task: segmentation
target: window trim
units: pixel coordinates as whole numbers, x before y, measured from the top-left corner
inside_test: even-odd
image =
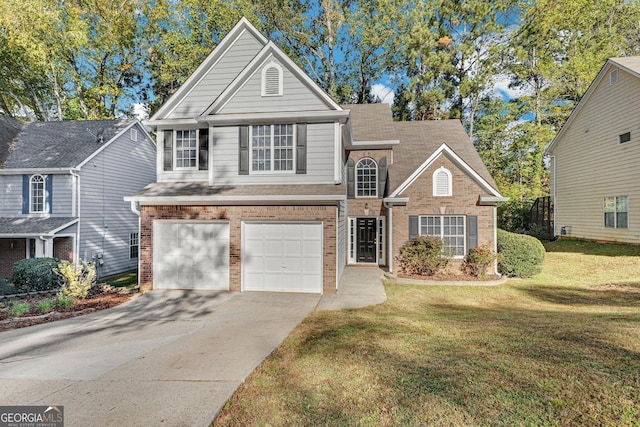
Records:
[[[354,176],[355,184],[355,198],[378,198],[378,163],[373,158],[369,157],[363,157],[356,162],[354,170],[355,178]],[[366,160],[372,161],[373,167],[369,168],[374,171],[374,177],[373,181],[374,190],[374,194],[364,195],[360,195],[360,183],[359,176],[358,172],[361,167],[360,164]]]
[[[448,169],[442,166],[433,172],[432,179],[432,193],[433,197],[452,197],[452,174]],[[447,194],[439,194],[437,190],[437,186],[436,184],[437,176],[442,172],[447,175]]]
[[[29,214],[43,214],[47,213],[46,200],[46,179],[44,175],[38,174],[33,174],[29,179]],[[41,199],[42,210],[34,210],[34,184],[36,184],[35,179],[40,177],[41,181],[38,183],[42,185],[42,190]]]
[[[283,96],[283,69],[281,65],[273,61],[271,61],[262,68],[261,77],[262,78],[261,85],[261,96],[266,97]],[[267,72],[271,69],[276,69],[278,73],[278,89],[277,93],[267,93],[267,84],[266,86],[267,78]]]
[[[173,129],[173,141],[172,145],[173,153],[173,171],[180,170],[199,170],[199,129]],[[177,133],[180,132],[190,132],[195,130],[195,166],[190,166],[186,167],[177,165],[178,159],[177,152],[178,154]]]
[[[439,237],[443,240],[443,253],[445,248],[444,243],[444,218],[462,218],[462,223],[463,235],[450,235],[445,237],[462,237],[463,242],[462,251],[462,255],[458,255],[448,256],[446,257],[453,259],[464,259],[465,255],[467,252],[467,240],[468,236],[467,223],[467,219],[466,215],[439,215],[433,214],[429,215],[418,215],[418,236],[429,235],[422,233],[422,218],[440,218],[440,236],[434,236]]]
[[[623,229],[629,229],[629,196],[605,196],[603,199],[603,224],[604,228]],[[618,225],[618,213],[626,213],[626,226],[622,227]],[[626,211],[618,211],[618,199],[626,197]],[[613,213],[613,226],[608,226],[606,215]],[[607,199],[613,199],[613,211],[607,211]]]
[[[135,259],[139,258],[139,232],[132,232],[129,236],[129,259]],[[136,257],[132,256],[132,252],[133,248],[135,248],[136,253]]]
[[[297,146],[297,125],[293,123],[275,123],[271,124],[257,124],[249,125],[248,147],[249,151],[249,174],[254,175],[294,174],[296,174]],[[291,147],[292,153],[292,166],[291,170],[278,170],[274,169],[275,165],[275,152],[274,139],[275,137],[274,126],[287,125],[292,126],[292,143]],[[270,126],[270,170],[253,170],[253,129],[257,126]]]

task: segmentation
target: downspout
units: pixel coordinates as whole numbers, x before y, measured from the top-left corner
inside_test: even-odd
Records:
[[[388,246],[387,251],[387,264],[389,273],[393,273],[393,209],[393,203],[383,202],[383,204],[387,210],[388,213],[387,218],[387,242]]]
[[[493,250],[494,254],[498,254],[497,241],[497,209],[498,209],[497,205],[494,205],[493,210],[493,224],[494,236],[493,240],[494,244]],[[494,272],[497,276],[501,276],[499,272],[498,271],[498,264],[497,255],[494,260]]]
[[[557,177],[556,160],[557,162],[556,155],[550,156],[553,163],[553,188],[552,195],[554,227],[553,228],[553,237],[557,236],[556,207],[556,199]]]
[[[140,209],[136,207],[136,201],[130,201],[130,208],[132,212],[138,216],[138,273],[137,292],[140,292],[141,274],[140,276],[141,268],[141,258],[140,253],[141,255],[140,247],[141,249],[141,232],[140,234],[141,226],[141,214]]]
[[[77,216],[78,220],[77,225],[76,224],[77,229],[74,254],[73,261],[76,266],[79,263],[80,245],[81,222],[80,218],[81,206],[80,181],[80,177],[73,168],[69,172],[73,176],[76,183],[75,190],[72,195],[72,196],[77,204],[77,209],[76,204],[72,202],[72,216]]]

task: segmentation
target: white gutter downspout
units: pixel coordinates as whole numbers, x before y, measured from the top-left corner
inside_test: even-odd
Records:
[[[73,261],[76,266],[79,262],[80,246],[80,241],[81,226],[80,215],[81,209],[80,180],[80,176],[72,169],[68,172],[73,176],[76,183],[75,190],[72,194],[72,198],[75,199],[75,204],[72,200],[72,216],[77,216],[78,220],[77,225],[76,241],[75,244],[74,257]],[[77,204],[77,213],[76,211],[76,202]]]

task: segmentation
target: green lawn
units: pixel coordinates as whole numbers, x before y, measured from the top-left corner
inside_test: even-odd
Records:
[[[461,426],[568,425],[637,425],[640,418],[640,247],[567,241],[548,243],[544,272],[531,279],[510,281],[500,287],[440,287],[386,285],[388,302],[374,307],[336,312],[315,312],[298,327],[282,346],[247,379],[221,412],[214,425],[360,425],[364,426],[431,425]]]
[[[106,283],[112,286],[117,287],[124,287],[128,286],[137,285],[137,270],[136,270],[116,275],[118,276],[113,276],[105,279]]]

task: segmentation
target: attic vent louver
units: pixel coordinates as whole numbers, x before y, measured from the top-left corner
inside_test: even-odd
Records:
[[[262,78],[262,96],[281,96],[283,93],[283,85],[282,68],[277,64],[272,62],[263,67]]]

